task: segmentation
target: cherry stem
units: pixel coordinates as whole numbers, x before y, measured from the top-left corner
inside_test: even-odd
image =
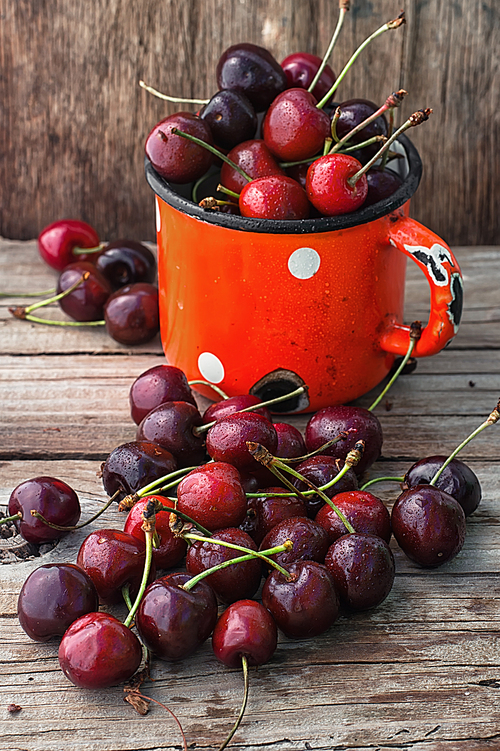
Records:
[[[336,43],[342,27],[346,13],[350,10],[350,2],[345,0],[340,0],[339,5],[339,16],[335,30],[319,68],[310,85],[307,91],[312,92],[316,85],[323,71],[327,64],[327,62],[331,55]]]
[[[206,538],[210,538],[212,533],[191,517],[184,513],[179,511],[175,508],[168,507],[158,503],[157,507],[157,511],[167,511],[175,517],[177,517],[191,524],[203,534]]]
[[[188,751],[187,743],[183,729],[179,720],[172,710],[164,704],[155,699],[149,697],[143,694],[137,689],[133,689],[129,693],[138,697],[142,699],[147,702],[152,702],[159,706],[163,708],[172,716],[176,723],[181,733],[182,738],[183,742],[183,747],[184,751]]]
[[[144,89],[149,93],[160,99],[171,102],[176,103],[184,103],[199,104],[204,105],[209,103],[210,99],[194,99],[170,96],[162,93],[150,86],[146,84],[143,80],[139,80],[139,86]]]
[[[434,486],[444,470],[461,450],[482,431],[500,420],[500,399],[496,407],[486,420],[475,430],[456,448],[439,469],[429,483],[430,485]]]
[[[272,399],[249,406],[237,411],[239,413],[250,412],[285,401],[289,399],[307,392],[308,388],[307,386],[303,385],[291,392]],[[216,424],[217,420],[198,427],[193,428],[193,433],[197,436],[201,435],[207,431]]]
[[[12,298],[10,297],[16,298],[20,297],[25,298],[37,297],[41,297],[55,294],[56,290],[54,289],[38,292],[20,292],[0,293],[0,298]]]
[[[267,564],[277,569],[289,582],[290,578],[289,572],[268,556],[288,551],[293,548],[293,544],[291,540],[287,540],[283,544],[261,551],[256,551],[231,543],[213,538],[207,538],[191,533],[183,534],[184,539],[189,540],[207,542],[243,552],[245,554],[229,560],[224,561],[205,570],[190,579],[183,587],[187,592],[191,589],[200,581],[211,574],[237,563],[244,562],[256,558],[260,558]]]
[[[377,153],[362,168],[346,181],[352,188],[362,175],[366,173],[382,156],[389,148],[389,147],[398,137],[401,134],[410,128],[418,125],[427,120],[432,112],[431,108],[425,108],[413,113],[403,125],[391,135]]]
[[[216,751],[223,751],[227,746],[240,726],[242,720],[246,709],[248,699],[249,685],[248,659],[246,655],[241,655],[244,684],[244,692],[243,699],[237,719],[225,741],[219,747]]]
[[[197,195],[198,191],[198,189],[203,182],[208,179],[210,173],[206,173],[196,181],[193,186],[192,191],[192,200],[194,203],[198,203]]]
[[[388,476],[383,477],[375,478],[365,483],[360,489],[362,491],[366,490],[369,487],[376,483],[385,481],[402,482],[404,481],[404,477]]]
[[[34,316],[27,314],[21,315],[12,309],[8,309],[14,317],[31,322],[55,326],[67,326],[71,327],[92,326],[98,326],[105,325],[105,320],[82,322],[73,321],[51,320]]]
[[[390,138],[394,131],[394,107],[389,108],[389,119],[387,137]],[[389,157],[389,150],[384,152],[379,169],[380,171],[384,171],[387,162]]]
[[[394,92],[387,98],[385,103],[377,110],[356,126],[341,139],[339,140],[331,150],[330,153],[334,153],[340,150],[345,143],[362,130],[381,116],[388,110],[400,105],[407,93],[403,88],[400,91]]]
[[[62,526],[54,524],[43,517],[44,516],[34,509],[33,508],[30,512],[32,516],[40,520],[49,527],[61,531],[73,531],[78,530],[90,524],[102,515],[110,506],[121,491],[120,489],[113,494],[99,511],[86,521],[81,524],[73,526]]]
[[[196,137],[182,131],[176,128],[172,128],[171,133],[182,137],[193,142],[209,151],[225,162],[231,167],[244,177],[247,181],[251,182],[252,178],[224,154],[220,151],[206,142]],[[165,133],[161,135],[165,137]]]
[[[223,200],[217,199],[214,197],[206,197],[200,201],[198,205],[202,208],[205,209],[219,211],[221,206],[230,205],[235,206],[234,201]]]
[[[391,21],[386,23],[374,32],[358,47],[344,67],[331,88],[319,103],[316,105],[318,109],[322,109],[327,103],[333,95],[347,73],[361,52],[376,38],[385,32],[389,30],[397,28],[406,22],[404,12],[401,12],[397,18]]]
[[[387,140],[385,136],[381,135],[376,135],[367,140],[360,143],[342,149],[340,153],[349,153],[356,150],[364,148],[372,144],[377,143],[383,143]]]
[[[409,335],[410,339],[408,349],[399,366],[385,387],[368,409],[371,412],[379,403],[397,379],[410,358],[414,348],[421,336],[422,332],[422,325],[420,321],[415,321],[410,326],[410,330]]]
[[[129,584],[125,584],[122,588],[121,593],[122,591],[122,596],[129,611],[133,608],[133,604],[130,597],[130,589]]]
[[[193,470],[199,468],[196,466],[190,466],[192,467],[181,468],[159,478],[144,486],[134,493],[126,496],[120,501],[118,508],[119,511],[123,511],[128,510],[143,497],[155,492],[164,482],[175,478],[179,478]],[[177,483],[172,483],[166,487],[168,488]]]
[[[107,243],[102,243],[97,246],[89,248],[87,248],[76,246],[72,249],[72,253],[77,256],[79,255],[92,254],[97,253],[101,251],[106,247]]]
[[[145,552],[145,560],[143,574],[139,591],[135,600],[124,623],[125,627],[129,627],[139,606],[145,590],[147,586],[152,560],[153,546],[152,542],[155,531],[156,512],[154,502],[150,500],[142,513],[143,523],[141,528],[145,534],[146,549]]]
[[[337,133],[337,124],[339,119],[342,111],[339,105],[335,110],[331,120],[331,127],[330,127],[332,138],[337,144],[340,140]]]
[[[18,520],[21,520],[23,517],[22,512],[20,512],[8,517],[4,517],[0,519],[0,524],[3,524]]]
[[[280,461],[287,464],[301,463],[306,460],[324,452],[342,440],[347,439],[348,435],[353,432],[357,432],[355,428],[350,428],[345,431],[343,431],[335,438],[328,441],[317,449],[303,456],[291,458],[284,458],[280,457]]]
[[[56,302],[65,297],[76,289],[85,281],[89,278],[91,272],[85,271],[82,275],[76,282],[64,291],[51,297],[32,304],[24,308],[25,313],[30,313],[34,310],[48,305],[52,303]]]
[[[240,194],[227,188],[221,184],[218,184],[217,189],[217,191],[223,193],[232,197],[238,200],[239,200],[240,196]]]
[[[198,384],[207,386],[211,388],[219,395],[225,400],[230,397],[221,389],[216,385],[206,381],[202,380],[191,380],[193,381],[188,381],[189,386]]]

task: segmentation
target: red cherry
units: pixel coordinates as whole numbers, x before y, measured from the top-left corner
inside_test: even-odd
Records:
[[[232,149],[228,154],[228,158],[239,167],[248,175],[254,179],[274,175],[285,175],[284,171],[280,167],[262,139],[253,139],[241,143]],[[238,172],[228,164],[224,162],[221,169],[220,181],[225,187],[239,194],[249,182]]]
[[[287,78],[289,87],[299,87],[304,89],[308,89],[314,78],[322,62],[321,58],[315,55],[304,52],[297,52],[286,57],[281,64]],[[321,74],[312,92],[313,95],[318,101],[324,97],[334,84],[336,78],[335,74],[329,65],[326,65]]]
[[[203,415],[203,423],[207,424],[221,419],[251,406],[254,407],[263,402],[259,397],[249,394],[243,394],[227,398],[212,404],[207,408]],[[266,407],[250,410],[265,417],[268,421],[272,420],[271,414]]]
[[[46,476],[41,476],[24,481],[12,491],[8,505],[8,515],[22,514],[21,518],[15,521],[15,526],[23,538],[28,542],[38,544],[55,540],[64,537],[69,532],[52,528],[31,514],[33,510],[42,515],[48,521],[61,527],[72,527],[78,523],[81,511],[78,497],[74,490],[64,482],[55,478]]]
[[[59,300],[60,307],[66,314],[75,320],[84,322],[102,320],[103,316],[103,308],[113,291],[110,283],[98,269],[91,262],[77,261],[67,265],[60,275],[57,286],[57,294],[65,291],[78,282],[84,273],[88,271],[88,278],[84,280],[71,292]]]
[[[246,497],[242,487],[238,470],[230,464],[215,461],[198,468],[184,477],[179,484],[177,491],[177,507],[179,511],[186,514],[210,531],[228,527],[236,527],[243,521],[246,511]]]
[[[364,203],[368,190],[367,178],[364,174],[358,179],[354,186],[350,185],[348,181],[362,166],[360,162],[350,155],[334,153],[324,156],[313,162],[309,168],[306,180],[306,193],[312,204],[323,214],[327,216],[335,216],[352,212],[359,208]]]
[[[309,216],[309,203],[304,189],[294,180],[286,176],[270,176],[256,179],[247,184],[240,193],[239,204],[241,215],[245,217],[262,218],[277,220],[293,220],[304,219]]]
[[[132,419],[138,426],[151,410],[164,403],[174,401],[183,401],[188,402],[196,406],[196,403],[185,375],[182,370],[174,366],[161,364],[147,370],[137,377],[130,389],[129,398]]]
[[[77,220],[59,220],[44,228],[38,238],[38,249],[43,260],[50,266],[58,271],[62,271],[66,265],[76,260],[77,256],[73,253],[74,247],[93,248],[98,246],[100,242],[96,232],[88,223]]]
[[[149,134],[145,146],[146,154],[155,170],[166,180],[176,183],[186,183],[199,179],[211,166],[213,159],[212,153],[201,146],[181,136],[172,134],[172,129],[176,128],[183,132],[187,133],[213,145],[213,139],[208,124],[195,115],[187,112],[178,112],[160,121]]]
[[[391,536],[391,526],[389,512],[381,500],[367,491],[356,490],[339,493],[334,496],[334,504],[340,509],[356,531],[376,535],[380,537],[389,543]],[[347,533],[347,530],[337,513],[326,503],[318,512],[314,520],[328,532],[330,544]]]
[[[317,102],[314,96],[304,89],[300,88],[289,89],[278,95],[269,108],[263,123],[263,136],[266,144],[272,153],[280,159],[287,161],[297,161],[311,157],[315,155],[322,150],[325,139],[330,135],[330,119],[326,113],[316,107]]]
[[[168,569],[180,563],[186,553],[187,545],[182,538],[174,535],[170,528],[170,512],[162,510],[156,513],[156,524],[155,528],[158,538],[157,547],[153,547],[153,561],[158,569]],[[157,499],[165,506],[174,509],[174,502],[167,498],[159,496],[147,496],[139,500],[130,510],[124,526],[124,532],[139,540],[145,544],[145,534],[142,528],[143,522],[142,514],[150,499]]]
[[[158,290],[156,286],[145,283],[136,283],[124,287],[113,293],[107,300],[104,310],[104,317],[108,334],[116,341],[125,345],[136,345],[148,342],[159,332],[159,321]]]
[[[268,661],[273,655],[277,645],[277,629],[274,619],[266,608],[256,601],[247,599],[238,601],[229,606],[220,617],[214,629],[212,640],[212,644],[215,655],[222,662],[229,667],[236,668],[241,666],[242,657],[246,657],[249,665],[259,665]]]

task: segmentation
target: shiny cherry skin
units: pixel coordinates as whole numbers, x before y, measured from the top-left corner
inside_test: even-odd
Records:
[[[182,538],[174,535],[170,528],[171,513],[162,510],[156,513],[156,524],[155,529],[158,543],[152,548],[153,560],[157,569],[167,569],[180,564],[186,554],[187,544]],[[142,514],[151,498],[159,500],[163,505],[173,509],[175,503],[167,498],[159,496],[146,496],[139,500],[129,511],[124,527],[124,532],[141,541],[145,544],[145,534],[142,528],[143,521]]]
[[[8,517],[22,512],[22,517],[14,522],[17,530],[27,542],[39,544],[56,540],[62,538],[72,530],[64,531],[51,528],[41,520],[31,515],[31,511],[37,511],[48,521],[59,526],[72,527],[78,523],[81,511],[78,496],[71,487],[59,479],[47,476],[40,476],[22,482],[12,491],[8,505]]]
[[[115,290],[127,285],[143,282],[153,284],[156,278],[156,259],[150,249],[143,244],[130,239],[118,239],[108,244],[95,261],[96,268],[106,277]]]
[[[333,579],[324,565],[311,561],[298,561],[288,566],[289,580],[283,574],[275,569],[268,576],[262,590],[262,603],[272,614],[280,630],[289,638],[311,638],[319,635],[329,629],[337,619],[339,612],[339,599]]]
[[[179,511],[186,514],[211,532],[226,527],[236,527],[243,521],[246,511],[246,497],[242,487],[239,472],[235,467],[228,463],[215,461],[197,468],[189,473],[180,482],[177,489],[177,507]]]
[[[296,427],[287,423],[273,423],[278,437],[278,445],[276,451],[276,456],[280,458],[297,458],[303,456],[306,452],[305,443],[302,435]]]
[[[154,481],[177,470],[177,462],[171,453],[167,450],[155,443],[143,441],[127,442],[114,449],[101,466],[102,480],[105,491],[110,496],[114,495],[119,489],[121,491],[115,500],[119,501],[127,495],[134,493]]]
[[[205,174],[213,162],[213,154],[203,147],[179,135],[172,134],[172,130],[176,129],[193,136],[213,146],[213,139],[207,122],[188,112],[178,112],[163,119],[156,125],[147,137],[145,147],[146,154],[157,173],[166,180],[175,183],[187,183],[197,180]]]
[[[321,58],[310,53],[302,52],[298,52],[289,55],[282,61],[281,66],[285,72],[289,88],[298,88],[308,89],[314,78],[322,62]],[[326,65],[319,78],[312,92],[317,101],[323,98],[328,92],[334,84],[336,77],[330,66]]]
[[[325,565],[333,578],[342,603],[354,610],[364,610],[377,606],[387,597],[392,588],[395,575],[395,566],[393,554],[386,542],[377,536],[364,533],[355,533],[342,536],[332,544],[328,550],[325,560]]]
[[[265,491],[266,495],[248,499],[246,516],[241,526],[259,546],[267,533],[283,520],[298,516],[307,517],[306,504],[297,496],[282,495],[287,492],[283,487],[266,487]],[[267,495],[270,493],[276,493],[276,495]]]
[[[356,531],[376,535],[380,537],[389,543],[391,536],[390,514],[381,500],[367,491],[355,490],[334,495],[333,501],[348,520]],[[349,532],[334,509],[325,504],[318,512],[315,518],[316,522],[325,528],[329,536],[330,543]]]
[[[393,533],[399,545],[408,558],[424,567],[437,567],[453,559],[461,550],[465,541],[466,527],[465,513],[459,503],[451,495],[431,485],[418,485],[403,492],[396,501],[392,509],[391,522]]]
[[[213,589],[202,580],[187,592],[182,586],[191,579],[187,573],[174,573],[158,579],[147,588],[136,615],[136,627],[145,646],[161,659],[169,661],[181,660],[192,654],[211,634],[217,619],[217,602]]]
[[[88,273],[88,278],[82,281],[74,290],[58,301],[62,310],[74,320],[84,322],[102,320],[104,307],[113,290],[110,283],[100,271],[90,262],[77,261],[66,266],[61,273],[59,277],[56,290],[58,294],[65,291],[80,280],[84,274]]]
[[[274,175],[284,175],[285,173],[267,147],[262,139],[252,139],[241,143],[234,147],[228,154],[228,158],[253,179]],[[224,162],[221,169],[220,181],[225,187],[239,194],[249,181],[232,167]]]
[[[257,127],[257,116],[254,108],[249,99],[241,92],[235,90],[228,89],[216,92],[200,112],[200,118],[208,123],[216,146],[229,151],[239,143],[254,137]]]
[[[202,418],[198,410],[193,404],[183,401],[172,401],[161,404],[146,415],[138,427],[136,437],[138,441],[149,441],[158,444],[172,453],[176,459],[179,467],[187,467],[198,464],[205,459],[204,437],[196,435],[192,430],[202,424]]]
[[[253,407],[262,403],[262,399],[256,396],[249,394],[244,394],[231,397],[212,404],[207,408],[203,415],[203,422],[206,424],[215,420],[219,420],[225,417],[252,406]],[[272,419],[271,414],[266,407],[262,407],[250,411],[263,415],[270,423]]]
[[[70,625],[81,616],[97,610],[99,605],[97,592],[90,577],[79,567],[70,563],[49,563],[41,566],[33,571],[24,582],[18,598],[17,611],[20,625],[30,638],[39,642],[44,642],[54,637],[62,636]]]
[[[230,47],[223,53],[218,62],[216,72],[218,89],[229,89],[244,93],[258,112],[266,110],[277,95],[287,87],[287,80],[284,71],[269,51],[262,47],[251,43],[240,43]]]
[[[295,465],[294,469],[317,487],[321,487],[327,484],[337,476],[343,466],[343,462],[336,458],[329,456],[320,455],[308,458],[299,465]],[[341,493],[352,490],[357,490],[358,486],[357,477],[353,469],[349,469],[335,484],[323,491],[327,497],[332,498]],[[325,501],[317,494],[307,496],[306,505],[308,516],[314,518],[320,509],[325,505]],[[301,492],[309,490],[307,483],[296,478],[291,478],[293,485]]]
[[[366,173],[368,188],[367,196],[363,205],[365,207],[372,205],[391,196],[402,184],[402,180],[400,176],[390,169],[379,170],[381,169],[373,167]]]
[[[462,507],[467,517],[474,512],[480,503],[482,494],[480,483],[474,472],[461,460],[454,458],[441,474],[434,486],[455,498]],[[404,477],[403,486],[404,490],[423,484],[428,484],[448,457],[441,455],[436,455],[419,460],[408,470]]]
[[[255,179],[250,182],[242,189],[239,199],[240,214],[245,217],[270,219],[275,220],[297,220],[309,218],[309,203],[304,189],[294,180],[286,176],[278,176],[274,175]]]
[[[313,156],[322,151],[325,140],[330,134],[330,119],[326,113],[316,107],[317,101],[313,95],[306,90],[301,88],[287,89],[275,99],[269,108],[262,126],[264,140],[269,149],[281,161],[299,161]]]
[[[122,601],[121,588],[129,585],[132,598],[138,593],[143,574],[145,561],[145,544],[141,541],[124,532],[114,529],[100,529],[90,533],[80,547],[77,557],[77,565],[81,567],[93,581],[100,599],[107,603],[118,603]],[[154,579],[155,573],[155,567],[153,562],[150,573],[150,579]]]
[[[60,272],[69,264],[76,261],[78,257],[73,252],[75,248],[93,248],[99,246],[100,242],[96,230],[85,222],[78,220],[65,219],[56,221],[44,228],[38,237],[38,247],[41,258],[51,267]]]
[[[336,131],[339,138],[343,138],[350,131],[377,111],[379,108],[376,104],[368,100],[362,99],[352,99],[340,103],[341,113],[336,125]],[[387,136],[387,122],[385,116],[381,115],[374,121],[366,126],[349,140],[348,145],[353,145],[361,143],[377,135]],[[381,144],[376,143],[362,149],[363,153],[367,160],[374,156],[379,149]]]
[[[229,606],[220,617],[214,629],[212,640],[212,645],[215,656],[224,664],[232,668],[241,667],[242,657],[246,657],[249,666],[261,665],[270,660],[276,650],[277,642],[277,628],[273,617],[265,607],[255,600],[246,599],[237,601]]]
[[[162,364],[153,367],[140,374],[132,385],[129,394],[129,400],[132,419],[138,425],[151,410],[164,403],[174,401],[181,401],[188,402],[196,407],[196,403],[185,374],[178,367]]]
[[[250,412],[244,413],[240,412],[221,419],[207,432],[206,444],[208,453],[213,460],[221,462],[227,462],[243,472],[252,472],[259,469],[261,465],[254,459],[248,450],[247,441],[251,441],[261,444],[273,454],[277,447],[277,434],[272,424],[261,415]]]
[[[116,341],[125,345],[137,345],[149,342],[159,333],[159,321],[158,290],[156,286],[145,283],[137,283],[128,285],[114,292],[109,298],[104,309],[104,317],[108,334]]]
[[[101,689],[128,681],[139,667],[142,659],[142,646],[133,632],[113,616],[103,612],[94,612],[81,617],[70,626],[62,638],[59,648],[59,663],[64,674],[76,686],[89,689]]]
[[[343,431],[353,429],[346,439],[340,441],[325,451],[324,455],[333,456],[344,461],[347,454],[359,440],[365,440],[365,448],[361,460],[354,469],[355,473],[359,476],[379,458],[381,451],[383,439],[382,430],[379,420],[372,412],[360,407],[340,405],[333,407],[326,407],[318,411],[310,418],[305,431],[305,439],[307,450],[311,452],[319,448],[327,442],[335,438]]]
[[[306,517],[291,517],[282,521],[272,528],[264,538],[260,545],[260,551],[283,544],[290,539],[293,544],[293,549],[269,556],[286,569],[290,564],[300,560],[310,560],[323,563],[329,546],[328,534],[321,526],[314,521]]]
[[[257,551],[257,546],[249,535],[237,528],[225,528],[215,532],[207,542],[193,541],[188,550],[186,557],[186,568],[189,574],[194,576],[214,566],[241,556],[243,552],[221,546],[210,540],[219,540],[242,546],[251,551]],[[256,593],[259,587],[262,575],[262,560],[256,557],[251,560],[234,564],[213,573],[206,577],[205,581],[210,585],[221,602],[228,604],[240,599],[252,598]]]
[[[328,216],[335,216],[350,213],[361,207],[366,199],[368,188],[366,175],[362,174],[353,187],[349,184],[348,180],[355,175],[362,165],[358,160],[347,154],[334,153],[321,157],[312,163],[307,172],[306,185],[306,192],[309,200],[321,214]]]

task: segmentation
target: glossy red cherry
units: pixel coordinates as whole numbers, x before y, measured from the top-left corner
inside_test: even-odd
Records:
[[[42,515],[48,521],[61,527],[72,527],[78,523],[81,511],[78,496],[72,488],[62,481],[52,477],[40,476],[25,481],[20,484],[12,491],[8,505],[8,515],[22,514],[21,518],[15,521],[15,525],[18,531],[27,542],[38,544],[55,540],[64,537],[68,532],[52,528],[31,514],[32,509]]]
[[[157,540],[152,552],[155,565],[157,569],[168,569],[180,563],[186,554],[187,544],[181,537],[174,535],[170,528],[171,513],[162,510],[156,513],[156,520],[155,529]],[[159,500],[163,505],[173,509],[175,503],[169,499],[158,496],[146,496],[138,501],[129,511],[124,527],[124,532],[139,540],[145,544],[145,534],[142,528],[143,520],[142,514],[151,498]]]
[[[380,537],[389,543],[391,536],[391,529],[390,514],[381,500],[367,491],[356,490],[356,491],[343,492],[334,496],[334,502],[351,524],[356,532],[372,534]],[[326,503],[318,512],[315,518],[316,522],[326,529],[331,543],[348,532],[337,513]]]
[[[213,158],[212,153],[203,147],[181,136],[170,132],[175,128],[208,143],[213,146],[213,139],[208,124],[197,116],[187,112],[178,112],[163,119],[156,125],[147,137],[145,147],[146,154],[155,170],[166,180],[175,183],[188,183],[202,177],[212,164]]]
[[[116,341],[125,345],[136,345],[149,342],[159,331],[158,289],[153,285],[145,283],[137,283],[120,288],[110,296],[104,308],[104,317],[108,334]]]
[[[208,431],[206,445],[210,457],[216,461],[227,462],[243,472],[254,472],[262,466],[251,455],[247,446],[247,441],[253,441],[261,444],[273,454],[277,447],[277,434],[272,424],[261,415],[250,412],[245,413],[239,412],[220,420]]]
[[[59,660],[61,668],[68,679],[78,687],[93,689],[100,689],[128,681],[139,667],[142,659],[142,646],[133,632],[113,616],[102,612],[94,612],[83,616],[74,622],[65,633],[59,646]]]
[[[262,139],[254,139],[240,143],[229,152],[228,158],[253,179],[274,175],[285,175],[284,170],[279,167],[278,163],[269,150]],[[221,169],[220,181],[225,187],[239,194],[249,181],[228,164],[224,162]]]
[[[173,472],[177,469],[177,462],[173,455],[166,449],[155,443],[143,441],[125,443],[113,450],[101,466],[102,480],[105,491],[110,496],[114,495],[119,489],[121,491],[115,500],[119,501],[127,495],[134,493],[157,479]]]
[[[306,452],[305,443],[302,435],[296,427],[287,423],[273,423],[278,437],[278,444],[275,455],[280,458],[297,458],[303,456]]]
[[[309,203],[304,189],[294,180],[286,176],[278,176],[274,175],[253,180],[242,189],[239,199],[240,214],[245,217],[260,218],[275,220],[295,220],[304,219],[309,216]]]
[[[190,403],[196,407],[196,403],[186,377],[182,370],[174,366],[161,364],[147,370],[137,377],[130,389],[129,400],[132,418],[136,424],[140,423],[149,412],[161,404],[174,401],[182,401]]]
[[[75,284],[81,279],[83,274],[87,273],[88,277],[82,281],[74,290],[59,300],[60,307],[66,314],[75,320],[84,322],[102,320],[104,307],[113,290],[110,283],[98,269],[90,262],[77,261],[67,265],[62,271],[57,284],[57,294],[65,291]]]
[[[300,88],[289,89],[278,95],[269,108],[262,126],[264,140],[271,152],[281,160],[286,161],[297,161],[311,157],[322,151],[325,139],[330,136],[330,119],[324,111],[316,107],[317,101],[313,95],[304,89]]]
[[[361,168],[361,163],[351,155],[335,153],[321,157],[312,163],[308,171],[306,181],[306,192],[309,200],[321,214],[328,216],[335,216],[353,212],[362,206],[366,198],[368,190],[366,175],[362,175],[353,186],[348,182]]]
[[[218,89],[231,89],[244,93],[251,102],[257,112],[265,110],[277,95],[286,88],[287,84],[286,76],[282,68],[269,51],[262,47],[249,43],[240,43],[230,47],[223,53],[218,62],[216,72]]]
[[[277,629],[273,617],[265,607],[256,601],[247,599],[238,601],[230,605],[220,617],[214,629],[212,640],[212,645],[215,656],[226,665],[233,668],[241,667],[242,657],[246,657],[250,666],[263,664],[269,660],[275,652],[277,644]]]
[[[198,464],[205,459],[204,438],[194,434],[193,428],[200,426],[202,422],[202,418],[198,410],[193,404],[183,401],[172,401],[161,404],[149,412],[139,425],[137,432],[137,440],[156,443],[171,452],[177,460],[179,467],[186,467]]]
[[[215,420],[219,420],[244,409],[251,406],[255,407],[263,402],[261,398],[250,394],[244,394],[228,398],[212,404],[207,408],[203,415],[203,422],[206,424]],[[266,407],[259,407],[251,411],[262,415],[269,421],[271,421],[271,414]]]
[[[156,259],[150,249],[141,243],[127,239],[118,239],[108,244],[95,261],[96,268],[107,278],[114,290],[124,286],[141,282],[154,284],[156,277]]]
[[[228,527],[236,527],[243,521],[246,511],[246,499],[241,482],[238,470],[230,464],[218,461],[204,465],[192,471],[182,479],[177,488],[177,509],[186,514],[210,531]]]
[[[96,231],[87,223],[79,220],[64,219],[54,222],[43,229],[38,238],[38,247],[40,255],[46,263],[57,271],[61,271],[69,264],[77,260],[77,256],[73,253],[74,248],[93,248],[99,246],[99,238]]]
[[[321,58],[310,53],[302,52],[298,52],[289,55],[282,61],[281,66],[285,73],[289,87],[299,87],[304,89],[308,89],[314,78],[322,62]],[[336,77],[330,66],[326,65],[321,74],[312,92],[313,96],[318,101],[324,97],[332,87],[335,82]]]
[[[482,494],[479,480],[471,468],[459,459],[454,458],[443,471],[436,482],[435,487],[449,494],[459,502],[467,516],[473,513],[479,505]],[[413,465],[404,476],[403,489],[407,490],[417,485],[428,484],[443,464],[447,457],[440,455],[421,459]]]

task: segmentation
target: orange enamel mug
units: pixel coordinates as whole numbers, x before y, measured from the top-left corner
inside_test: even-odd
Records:
[[[434,233],[408,216],[409,200],[419,184],[422,166],[417,150],[404,135],[398,145],[405,158],[399,159],[403,185],[389,198],[348,215],[292,221],[258,220],[204,210],[190,200],[191,186],[169,186],[146,161],[146,176],[156,195],[161,337],[167,361],[183,370],[190,380],[201,379],[220,386],[229,396],[250,392],[269,398],[292,390],[296,373],[309,387],[308,398],[283,403],[283,411],[313,411],[325,406],[350,402],[376,386],[390,371],[396,355],[405,355],[409,344],[409,326],[402,324],[406,267],[408,257],[422,269],[430,288],[430,316],[412,355],[416,357],[435,355],[456,335],[462,311],[462,279],[458,265],[449,247]],[[215,397],[210,387],[195,387],[211,399]]]

